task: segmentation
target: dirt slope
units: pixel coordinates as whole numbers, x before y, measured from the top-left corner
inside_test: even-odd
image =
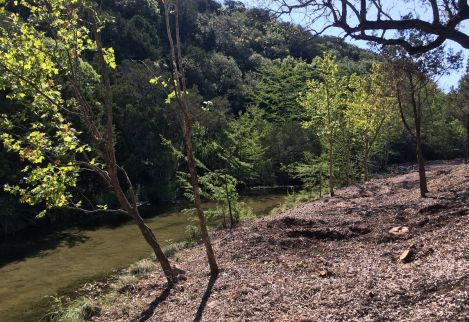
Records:
[[[162,277],[158,272],[140,281],[134,288],[130,305],[126,305],[123,298],[96,317],[97,321],[343,321],[469,321],[469,166],[438,163],[429,167],[429,198],[419,198],[416,171],[387,178],[375,179],[365,185],[359,185],[339,190],[336,197],[303,204],[285,213],[247,223],[231,233],[220,232],[215,239],[215,248],[222,270],[217,278],[208,276],[203,249],[199,247],[183,251],[178,256],[177,266],[185,272],[185,279],[172,291],[165,290]],[[400,236],[391,235],[388,229],[403,225],[410,231]],[[407,264],[399,260],[399,255],[411,245],[413,251]]]

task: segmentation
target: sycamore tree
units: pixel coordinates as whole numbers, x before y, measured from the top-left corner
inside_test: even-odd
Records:
[[[314,63],[319,76],[319,80],[311,80],[307,82],[307,91],[300,96],[299,102],[304,108],[308,119],[303,123],[304,127],[308,127],[313,126],[318,129],[318,135],[323,143],[328,155],[329,177],[329,187],[330,195],[334,197],[334,162],[335,144],[338,138],[340,127],[340,122],[346,102],[348,90],[347,86],[348,82],[347,77],[339,75],[339,68],[334,55],[326,54],[322,57],[316,58]]]
[[[386,123],[389,119],[392,111],[391,107],[393,102],[389,93],[386,93],[387,88],[381,64],[375,63],[370,74],[364,75],[359,75],[353,74],[350,78],[350,84],[351,92],[349,96],[345,117],[348,119],[355,137],[359,142],[362,149],[362,164],[363,180],[368,182],[369,172],[369,159],[371,154]]]
[[[164,17],[169,46],[169,58],[171,69],[171,78],[169,82],[169,87],[171,91],[168,97],[168,101],[175,101],[177,106],[176,111],[183,137],[185,158],[187,163],[192,191],[194,204],[199,223],[199,228],[202,240],[204,244],[211,273],[214,276],[218,274],[219,270],[215,254],[212,245],[209,234],[202,204],[199,176],[197,172],[197,162],[194,153],[192,137],[193,127],[193,116],[189,107],[188,98],[188,91],[185,73],[185,68],[182,53],[182,48],[180,30],[180,10],[181,6],[178,0],[158,1],[164,13]],[[158,83],[158,78],[152,80],[152,83]]]
[[[153,232],[144,222],[138,211],[138,197],[126,172],[117,162],[115,151],[115,138],[113,116],[113,99],[110,76],[111,69],[116,67],[112,48],[105,48],[100,35],[107,18],[97,12],[95,2],[86,0],[49,0],[46,5],[41,1],[16,1],[0,0],[0,90],[5,92],[9,101],[20,106],[12,112],[1,114],[1,138],[7,150],[18,153],[23,167],[23,179],[19,183],[6,186],[6,190],[19,196],[21,201],[33,205],[43,205],[46,210],[68,207],[89,213],[111,211],[123,213],[131,217],[154,252],[170,285],[175,282],[175,275]],[[80,175],[90,171],[96,174],[115,196],[120,208],[112,210],[104,206],[84,209],[78,197],[77,185]],[[94,57],[95,67],[87,62],[85,57]],[[79,127],[83,129],[83,133],[77,131]]]

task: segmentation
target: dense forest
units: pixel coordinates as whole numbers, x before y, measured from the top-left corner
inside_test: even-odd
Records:
[[[239,192],[254,186],[295,185],[307,184],[310,190],[319,184],[318,173],[327,178],[327,158],[320,126],[311,121],[311,126],[304,126],[310,117],[300,97],[309,89],[308,81],[321,79],[321,72],[315,66],[315,59],[326,53],[334,57],[340,77],[358,77],[372,73],[374,63],[381,59],[374,53],[346,43],[337,37],[314,36],[301,27],[275,19],[267,10],[245,7],[241,2],[231,1],[224,2],[195,0],[183,2],[180,30],[184,65],[187,80],[189,105],[194,118],[193,138],[196,156],[208,171],[228,174]],[[102,9],[109,17],[102,36],[105,46],[114,49],[116,68],[111,71],[111,84],[115,108],[116,156],[132,180],[141,203],[155,205],[182,200],[185,190],[179,173],[186,168],[173,150],[182,148],[182,134],[177,130],[177,118],[171,104],[167,104],[168,92],[149,83],[156,77],[167,78],[170,73],[167,60],[168,36],[156,2],[143,1],[103,1]],[[422,119],[423,153],[426,159],[445,159],[463,156],[465,135],[464,115],[452,107],[458,92],[446,94],[430,79],[431,95],[425,98]],[[383,123],[376,140],[366,153],[370,172],[384,170],[389,164],[415,161],[413,137],[400,122],[397,109],[389,107],[387,120],[373,120]],[[334,184],[340,186],[360,179],[363,175],[363,145],[356,131],[374,131],[357,124],[342,111],[338,111],[341,134],[336,135],[337,157],[334,161]],[[4,235],[38,222],[34,217],[43,207],[40,202],[33,208],[19,204],[18,198],[1,191],[0,232]],[[113,197],[94,180],[85,174],[76,185],[81,198],[95,205],[113,203]],[[23,177],[18,156],[1,148],[1,185],[13,184]],[[4,98],[9,93],[4,91],[3,106],[11,105]],[[411,110],[405,106],[404,111],[410,117]]]

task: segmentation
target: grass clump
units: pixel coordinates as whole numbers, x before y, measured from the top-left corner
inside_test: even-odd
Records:
[[[172,243],[168,244],[167,246],[163,247],[163,252],[167,257],[171,257],[181,250],[188,248],[194,245],[195,244],[189,241],[182,241],[184,242]]]
[[[128,270],[131,275],[134,275],[139,277],[148,275],[150,273],[156,270],[156,263],[149,259],[143,259],[131,265]]]
[[[110,285],[112,289],[120,293],[122,293],[129,290],[132,286],[133,285],[138,282],[139,278],[137,276],[128,274],[123,274],[125,275],[120,275],[116,281]]]
[[[61,297],[51,297],[51,309],[49,313],[41,320],[52,322],[64,322],[75,321],[73,322],[89,321],[93,317],[99,315],[101,312],[101,307],[97,301],[91,298],[86,296],[82,296],[68,303],[65,298]]]

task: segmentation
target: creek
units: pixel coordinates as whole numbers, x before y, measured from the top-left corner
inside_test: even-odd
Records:
[[[114,227],[102,227],[94,229],[68,229],[54,233],[44,239],[37,241],[40,245],[35,245],[37,249],[33,254],[18,254],[17,258],[12,260],[0,267],[0,321],[5,322],[27,322],[40,320],[48,310],[48,297],[55,296],[69,292],[86,282],[105,277],[117,269],[123,268],[140,259],[150,256],[151,251],[135,225],[130,222]],[[151,218],[146,218],[146,222],[154,231],[162,246],[181,241],[185,238],[185,228],[188,223],[188,214],[174,208]],[[280,204],[284,199],[285,195],[263,195],[252,197],[242,197],[243,201],[252,208],[257,216],[267,215],[271,209]],[[209,202],[204,208],[214,207]]]

